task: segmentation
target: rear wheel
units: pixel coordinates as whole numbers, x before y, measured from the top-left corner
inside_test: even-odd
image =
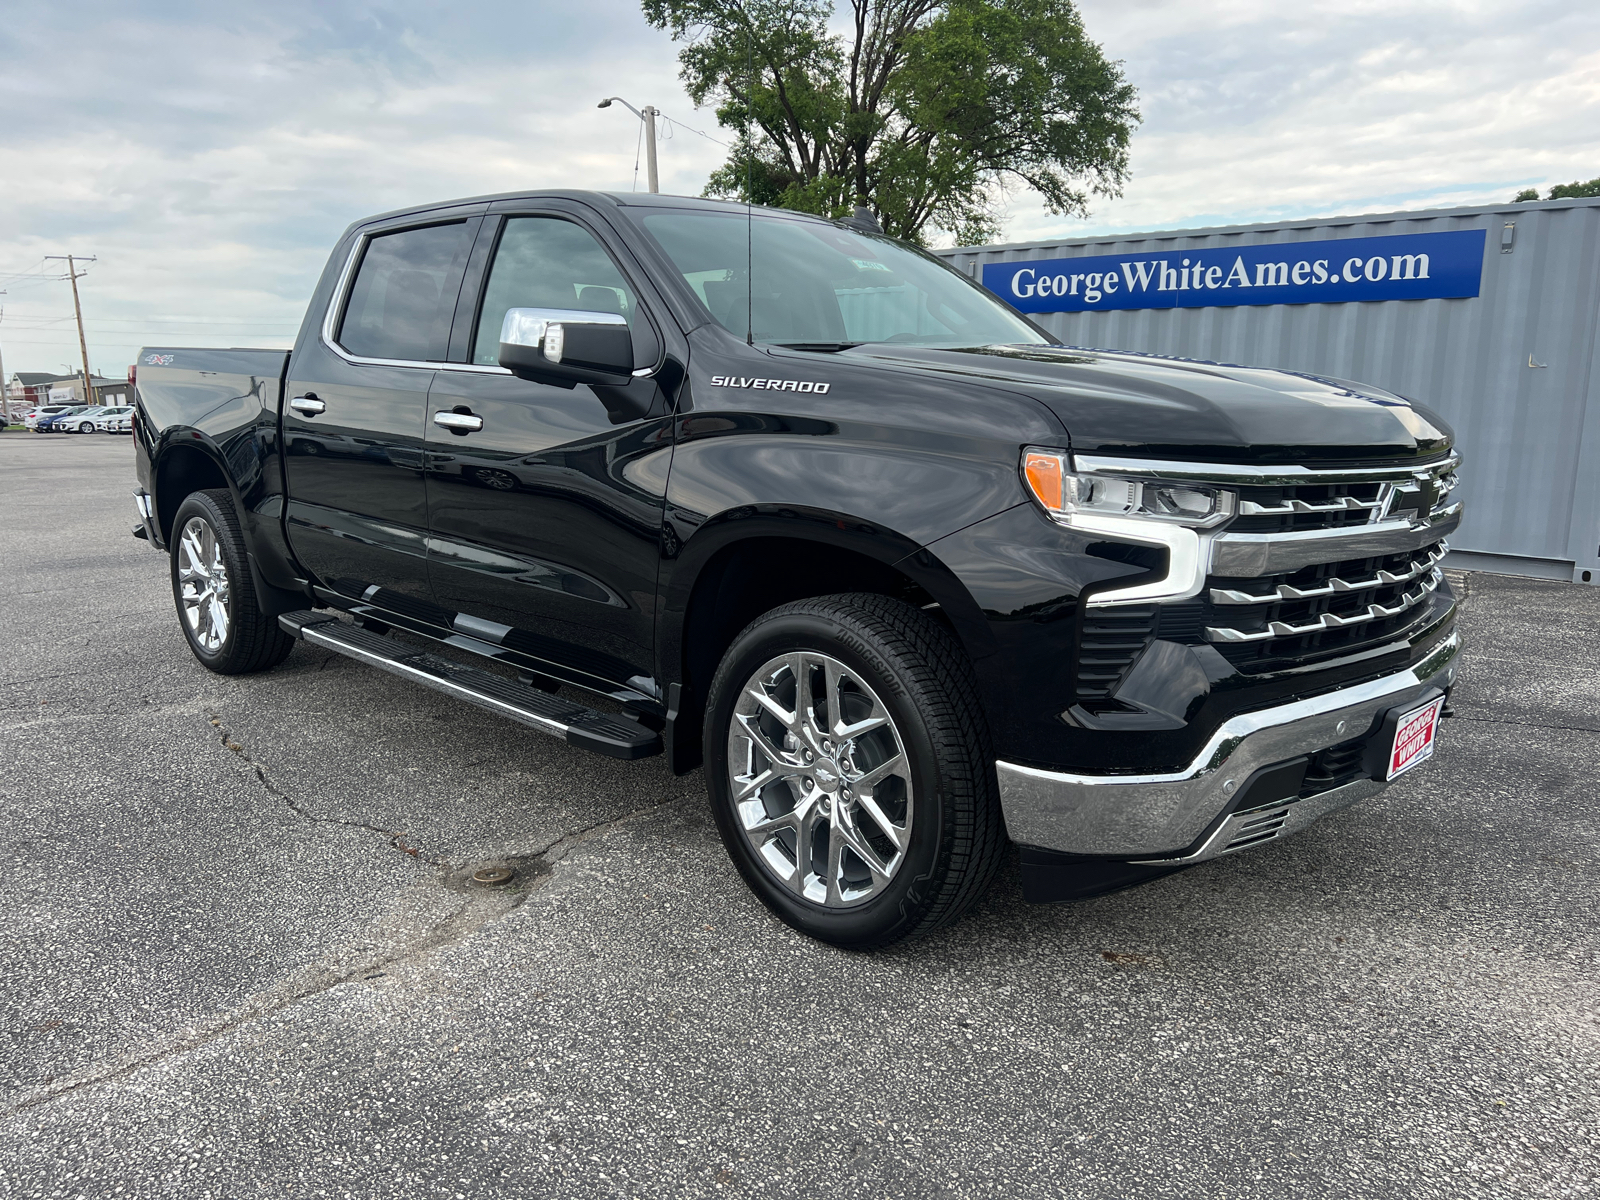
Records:
[[[261,613],[250,572],[244,540],[229,492],[221,489],[191,493],[183,502],[173,520],[171,546],[171,580],[180,624],[195,656],[208,669],[221,674],[239,674],[265,670],[280,663],[294,646],[294,639],[277,625],[276,619]]]
[[[707,777],[720,834],[742,877],[775,914],[797,929],[834,944],[866,949],[920,936],[958,917],[984,892],[999,865],[1005,841],[987,729],[977,701],[969,662],[950,633],[920,610],[886,596],[861,594],[824,597],[781,606],[752,623],[731,645],[711,685],[706,723]]]

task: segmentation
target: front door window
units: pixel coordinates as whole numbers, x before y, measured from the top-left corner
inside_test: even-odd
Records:
[[[499,353],[499,336],[506,311],[513,308],[539,308],[605,312],[622,315],[633,326],[636,309],[634,296],[611,259],[591,234],[576,224],[555,218],[520,217],[507,220],[486,286],[474,344],[472,362],[482,365],[496,365]]]

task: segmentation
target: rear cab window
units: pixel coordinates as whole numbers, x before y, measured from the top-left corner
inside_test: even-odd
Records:
[[[470,247],[469,222],[457,221],[377,234],[368,239],[350,287],[336,335],[337,344],[351,355],[367,358],[420,362],[440,361],[446,355],[455,296],[452,290],[459,280],[461,263]]]

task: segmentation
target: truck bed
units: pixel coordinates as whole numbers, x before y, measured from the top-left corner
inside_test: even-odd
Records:
[[[172,347],[144,347],[137,359],[137,384],[140,403],[153,429],[163,430],[176,426],[197,426],[208,417],[228,407],[264,409],[276,414],[279,405],[281,384],[289,356],[289,350],[232,348],[222,349]]]

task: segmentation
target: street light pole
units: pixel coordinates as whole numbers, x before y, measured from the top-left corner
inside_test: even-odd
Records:
[[[80,276],[75,269],[75,258],[71,255],[65,256],[46,256],[47,259],[59,260],[64,258],[68,263],[80,343],[84,385],[84,404],[93,405],[93,390],[78,288],[76,281]],[[92,262],[97,261],[97,257],[90,257],[84,260]]]
[[[608,107],[614,102],[621,104],[636,115],[645,125],[648,188],[651,193],[659,193],[659,186],[656,139],[656,119],[661,113],[653,106],[648,105],[642,110],[635,108],[621,97],[611,97],[602,100],[597,106],[602,109]]]

